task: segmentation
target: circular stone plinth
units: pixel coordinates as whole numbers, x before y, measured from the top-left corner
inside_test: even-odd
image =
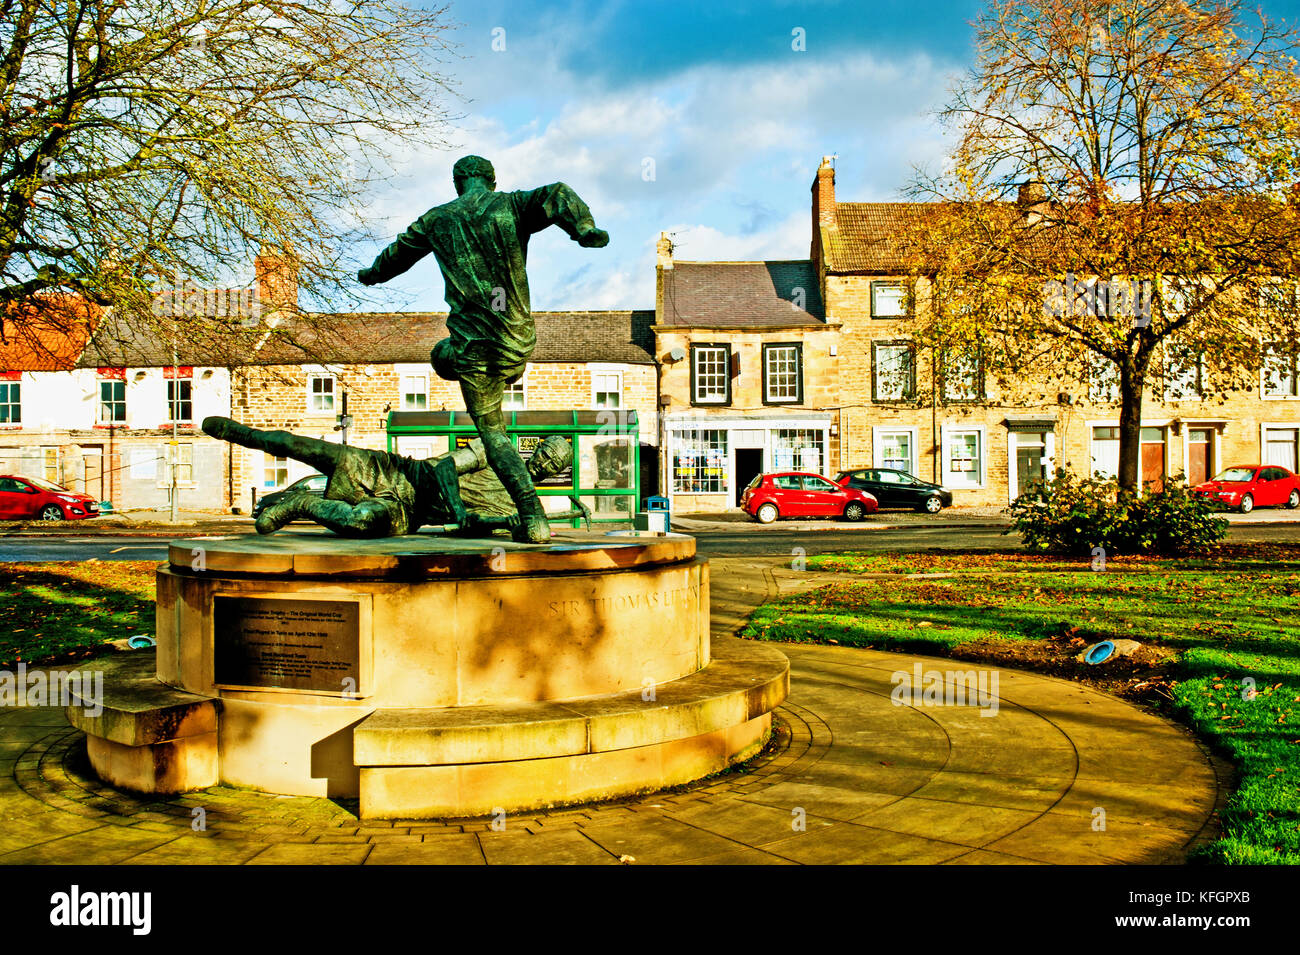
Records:
[[[536,723],[527,707],[619,694],[653,702],[655,689],[697,674],[710,664],[707,562],[696,557],[694,539],[683,535],[565,532],[544,545],[518,545],[507,538],[461,539],[429,534],[372,540],[349,539],[311,530],[291,530],[261,537],[212,537],[175,541],[157,575],[157,677],[165,685],[220,702],[220,781],[282,793],[355,796],[362,787],[359,764],[352,734],[361,721],[392,711],[475,710],[459,718],[500,737],[501,714],[485,708],[524,708],[508,720]],[[741,712],[698,730],[718,752],[710,773],[755,740],[738,736],[741,723],[757,733],[767,714]],[[447,736],[443,723],[418,723],[420,738]],[[670,734],[688,769],[700,763]],[[575,727],[561,721],[560,727],[570,750]],[[632,748],[667,741],[635,739]]]
[[[689,561],[695,554],[695,538],[678,534],[603,533],[570,531],[557,534],[548,544],[519,544],[504,536],[469,539],[430,533],[375,539],[352,539],[317,530],[282,530],[267,536],[210,536],[174,541],[169,544],[169,562],[173,568],[211,573],[226,572],[244,575],[345,576],[410,580],[434,578],[476,578],[540,573],[555,574],[621,570]]]

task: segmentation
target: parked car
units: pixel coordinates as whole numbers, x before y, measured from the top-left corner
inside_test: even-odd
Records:
[[[785,517],[842,517],[851,521],[860,521],[868,514],[878,510],[878,502],[872,495],[854,488],[840,486],[821,475],[799,472],[782,472],[758,475],[744,490],[741,500],[741,508],[758,522],[766,524]]]
[[[923,481],[904,471],[886,468],[869,468],[841,471],[835,478],[835,483],[867,492],[876,498],[880,507],[904,507],[935,514],[952,504],[952,493],[939,485]]]
[[[38,518],[45,521],[76,520],[99,515],[99,504],[88,495],[70,490],[43,479],[10,475],[0,477],[0,520],[29,520]]]
[[[301,478],[281,490],[271,492],[258,498],[252,509],[252,516],[255,520],[266,507],[279,501],[287,495],[305,491],[319,496],[323,496],[328,479],[326,475],[317,473]]]
[[[1293,508],[1300,506],[1300,477],[1286,468],[1274,465],[1243,465],[1228,468],[1210,480],[1193,488],[1193,494],[1211,502],[1249,514],[1255,507],[1278,506]]]

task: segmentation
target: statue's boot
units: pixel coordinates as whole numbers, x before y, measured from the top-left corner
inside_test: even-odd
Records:
[[[505,433],[490,431],[483,435],[484,449],[489,463],[514,502],[519,515],[519,524],[511,530],[514,541],[528,543],[548,543],[551,537],[550,528],[538,494],[532,482],[526,467]]]
[[[255,432],[250,428],[237,422],[230,418],[221,416],[209,416],[204,418],[201,426],[204,433],[216,438],[245,446],[255,438]]]

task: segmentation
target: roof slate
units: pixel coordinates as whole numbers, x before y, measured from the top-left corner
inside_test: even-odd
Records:
[[[938,203],[872,202],[836,202],[836,228],[823,228],[824,254],[830,272],[864,272],[880,274],[900,274],[908,271],[902,239],[912,229],[923,225],[928,217],[937,215],[943,207]]]
[[[664,313],[659,319],[664,326],[721,328],[756,326],[823,325],[825,318],[818,279],[810,260],[787,260],[755,262],[704,262],[674,261],[672,269],[663,269]]]
[[[179,338],[176,361],[181,365],[216,366],[319,363],[338,364],[379,363],[428,363],[431,347],[447,335],[446,312],[316,314],[309,319],[289,319],[276,326],[275,333],[258,346],[253,341],[265,336],[266,325],[251,333],[241,328],[232,338],[229,349],[220,343],[206,345]],[[653,364],[653,310],[621,310],[580,312],[534,312],[539,342],[531,360],[539,362],[604,362],[634,364]],[[171,343],[108,324],[101,328],[82,355],[78,366],[162,366],[172,364]]]

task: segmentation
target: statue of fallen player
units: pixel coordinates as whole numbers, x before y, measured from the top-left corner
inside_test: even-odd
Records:
[[[427,460],[348,446],[285,432],[254,429],[226,417],[212,416],[204,419],[201,429],[210,436],[280,457],[289,457],[311,466],[328,477],[324,497],[308,492],[292,494],[265,508],[254,524],[258,533],[269,534],[295,519],[310,519],[345,537],[388,537],[414,533],[423,525],[461,534],[486,534],[496,529],[517,530],[520,518],[511,496],[490,467],[481,440],[475,439],[466,446]],[[565,438],[552,435],[541,442],[525,465],[534,484],[559,473],[572,464],[572,448]],[[572,497],[573,510],[550,515],[558,519],[590,518],[590,510]]]

